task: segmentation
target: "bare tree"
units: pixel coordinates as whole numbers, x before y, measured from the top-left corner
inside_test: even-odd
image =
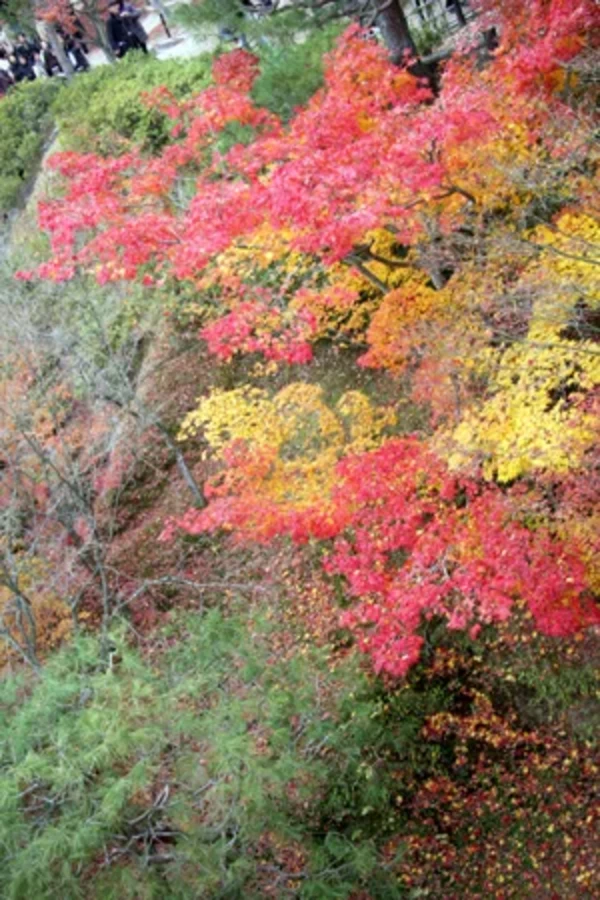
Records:
[[[124,494],[138,466],[152,448],[151,433],[155,433],[171,454],[196,505],[204,504],[203,494],[165,417],[161,403],[144,396],[141,370],[149,335],[129,325],[119,334],[123,298],[118,289],[103,292],[80,283],[73,286],[43,284],[18,286],[7,275],[4,285],[0,282],[0,316],[4,324],[0,336],[0,602],[0,637],[35,668],[38,664],[35,606],[18,575],[38,560],[46,564],[45,587],[68,604],[76,628],[82,601],[89,596],[100,605],[103,631],[106,635],[112,617],[127,606],[127,591],[133,590],[136,580],[117,571],[110,559]],[[114,459],[125,461],[109,491],[101,487]],[[83,434],[77,418],[82,409],[88,411],[95,428]],[[154,366],[146,366],[146,378],[154,376]],[[69,429],[71,421],[78,437],[75,441]]]
[[[4,594],[0,608],[0,637],[17,656],[21,658],[36,671],[41,667],[37,653],[37,631],[33,603],[23,588],[20,581],[22,563],[12,551],[7,536],[4,532],[5,524],[0,521],[0,595]]]

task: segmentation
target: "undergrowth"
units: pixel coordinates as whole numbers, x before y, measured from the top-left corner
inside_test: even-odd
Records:
[[[522,722],[483,701],[508,680],[489,651],[465,638],[450,641],[440,626],[429,627],[427,657],[401,686],[387,686],[362,671],[353,653],[332,658],[330,650],[299,642],[291,652],[278,652],[279,618],[270,607],[252,608],[242,600],[229,602],[229,614],[217,609],[174,615],[141,652],[132,645],[126,624],[116,625],[108,643],[83,635],[53,656],[36,682],[21,674],[5,679],[0,688],[0,724],[3,736],[0,776],[1,893],[8,898],[140,898],[245,897],[351,898],[361,891],[371,898],[417,897],[422,852],[440,853],[439,837],[446,841],[432,897],[452,896],[462,883],[450,864],[457,853],[469,852],[476,831],[482,860],[461,875],[471,896],[478,896],[493,865],[492,847],[507,841],[512,868],[529,865],[526,845],[514,856],[515,826],[526,814],[529,832],[547,837],[549,852],[538,855],[549,879],[564,844],[590,808],[584,793],[590,776],[588,744],[561,732],[564,749],[556,758],[549,739]],[[594,692],[591,673],[566,689],[566,667],[559,684],[552,678],[529,679],[527,701],[543,708],[550,697],[559,718]],[[533,806],[529,783],[544,792],[548,762],[557,763],[551,806],[538,798]],[[561,816],[561,833],[554,838],[551,817]],[[516,658],[504,643],[503,665]],[[538,896],[525,883],[520,897]],[[568,797],[579,797],[579,808],[570,810]],[[520,691],[518,677],[508,684]],[[526,788],[514,793],[520,779]]]
[[[52,131],[54,124],[50,106],[62,87],[59,81],[49,79],[23,83],[11,90],[0,103],[0,213],[6,214],[23,200],[37,170],[44,146]]]
[[[143,57],[139,54],[130,54],[113,66],[102,66],[78,76],[55,102],[53,110],[61,135],[61,143],[64,149],[112,154],[128,146],[129,141],[140,145],[145,152],[157,153],[169,142],[172,124],[166,115],[144,103],[143,95],[158,86],[165,86],[179,99],[190,97],[208,84],[210,69],[210,56],[204,55],[188,60],[159,60],[151,56]]]

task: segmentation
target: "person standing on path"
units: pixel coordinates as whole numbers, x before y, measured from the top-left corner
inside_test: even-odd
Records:
[[[106,24],[106,28],[107,38],[112,49],[116,56],[120,58],[123,57],[129,48],[129,38],[125,23],[121,15],[121,9],[119,0],[114,0],[109,5],[109,15]]]
[[[133,49],[142,49],[143,53],[148,53],[147,44],[148,37],[141,23],[141,11],[132,4],[125,1],[120,3],[121,14],[126,24],[130,37],[130,47]]]
[[[119,0],[113,0],[109,5],[109,16],[106,23],[107,38],[116,56],[121,58],[131,49],[140,49],[147,54],[147,36],[139,20],[141,13],[130,4],[124,3]]]

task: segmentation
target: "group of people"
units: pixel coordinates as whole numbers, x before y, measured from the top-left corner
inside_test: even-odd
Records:
[[[54,51],[48,41],[40,39],[37,34],[28,36],[20,32],[14,41],[0,44],[0,96],[4,95],[12,85],[41,78],[60,76],[65,74],[59,58],[60,53]],[[112,0],[107,8],[109,13],[106,23],[106,37],[114,55],[121,59],[130,49],[138,49],[147,54],[147,36],[141,23],[141,11],[126,0]],[[77,72],[89,70],[88,49],[83,23],[73,14],[71,26],[68,30],[60,25],[55,26],[56,36],[73,68]]]
[[[0,95],[6,92],[11,85],[26,81],[32,81],[36,79],[63,75],[63,69],[49,42],[34,35],[28,37],[21,32],[13,43],[0,46]],[[70,61],[75,71],[84,71],[91,67],[87,58],[88,48],[81,23],[76,22],[73,31],[68,32],[59,26],[56,27],[57,39],[61,42],[65,55]]]

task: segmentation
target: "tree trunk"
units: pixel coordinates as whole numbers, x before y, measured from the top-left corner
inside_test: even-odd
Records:
[[[95,35],[93,40],[96,45],[102,49],[109,62],[115,62],[116,58],[107,36],[105,22],[92,11],[86,9],[87,16],[95,32]]]
[[[433,93],[437,94],[439,87],[435,65],[425,61],[420,58],[405,15],[400,0],[387,0],[376,17],[376,24],[380,28],[383,39],[389,51],[391,61],[397,65],[402,65],[406,62],[407,58],[412,60],[408,67],[408,71],[417,78],[421,78],[427,81]]]
[[[395,64],[401,64],[407,56],[417,57],[417,49],[409,29],[406,17],[401,5],[401,0],[387,0],[376,18],[376,24],[380,30],[384,41],[390,53],[390,57]]]
[[[171,436],[168,430],[158,419],[154,419],[155,426],[162,435],[167,445],[175,456],[177,465],[184,480],[194,499],[195,504],[197,508],[202,509],[207,506],[207,502],[193,475],[181,450],[177,443]]]

